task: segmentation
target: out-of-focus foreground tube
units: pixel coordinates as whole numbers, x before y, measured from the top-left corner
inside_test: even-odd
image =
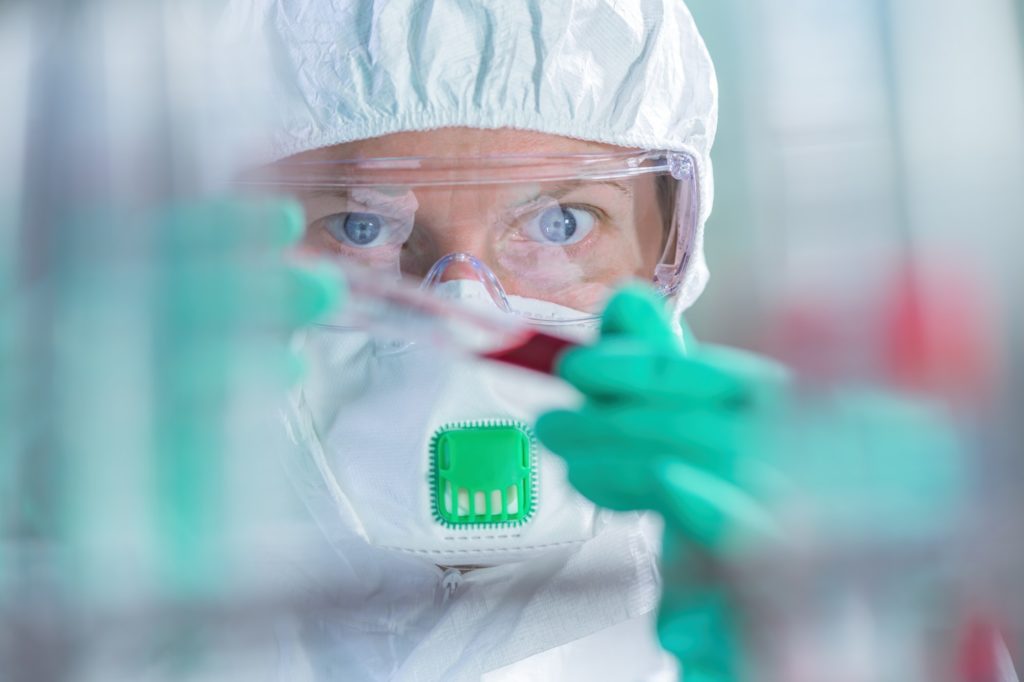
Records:
[[[226,195],[245,135],[257,129],[261,109],[233,60],[245,63],[245,55],[215,42],[216,3],[99,1],[84,3],[54,1],[6,3],[0,10],[0,88],[0,307],[0,440],[0,669],[6,680],[183,679],[216,668],[222,677],[248,679],[263,669],[256,658],[234,654],[280,605],[264,584],[252,553],[297,536],[275,531],[292,510],[268,437],[272,402],[300,369],[287,350],[287,333],[336,303],[341,290],[333,277],[289,266],[282,254],[302,232],[301,209],[287,202],[238,200]],[[211,660],[214,652],[235,662],[218,667]]]

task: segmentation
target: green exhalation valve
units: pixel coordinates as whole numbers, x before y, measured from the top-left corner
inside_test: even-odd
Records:
[[[536,500],[536,478],[533,435],[524,425],[513,422],[449,424],[438,429],[431,442],[431,485],[435,518],[444,525],[455,528],[474,527],[496,527],[516,525],[527,521],[533,512]]]

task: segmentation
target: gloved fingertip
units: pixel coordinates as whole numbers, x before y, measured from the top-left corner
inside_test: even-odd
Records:
[[[634,496],[609,485],[607,471],[594,470],[599,468],[589,464],[580,463],[574,466],[570,459],[568,478],[571,485],[582,495],[598,506],[615,511],[631,511],[650,508],[643,504],[643,498],[638,499]]]
[[[647,305],[655,308],[660,300],[657,293],[650,284],[636,280],[625,283],[618,289],[609,302],[609,306],[615,301],[620,304],[634,305]]]
[[[577,347],[563,353],[556,366],[556,374],[586,394],[593,387],[605,388],[609,381],[617,385],[622,374],[622,368],[628,365],[632,369],[637,369],[641,365],[645,366],[656,357],[660,358],[661,354],[652,351],[646,343],[640,340],[615,338],[601,341],[594,345]]]
[[[580,392],[592,397],[614,395],[635,390],[637,381],[641,384],[649,371],[650,356],[646,343],[633,339],[609,339],[592,346],[578,347],[564,353],[556,364],[556,373]]]
[[[576,386],[581,376],[581,365],[586,363],[591,354],[589,347],[577,347],[562,353],[558,358],[555,365],[555,373],[563,379],[574,386]]]
[[[545,444],[552,432],[556,430],[553,424],[553,420],[557,422],[557,412],[549,412],[540,415],[534,425],[534,434],[540,442]]]
[[[557,454],[562,454],[567,445],[565,435],[573,433],[575,429],[574,425],[577,419],[576,413],[565,410],[555,410],[541,415],[537,420],[534,427],[534,432],[538,440],[547,448]]]
[[[220,205],[223,222],[227,221],[236,224],[236,238],[244,240],[258,240],[260,247],[278,250],[291,246],[301,238],[305,230],[304,207],[294,199],[282,197],[265,197],[255,200],[249,200],[240,198],[227,200]]]
[[[560,377],[590,398],[599,399],[657,401],[665,399],[681,403],[690,400],[729,398],[741,388],[733,378],[707,371],[701,363],[687,359],[675,348],[668,348],[657,344],[653,346],[647,340],[634,338],[604,339],[593,346],[576,348],[564,354],[556,369]]]
[[[342,271],[338,268],[327,263],[322,263],[314,269],[318,277],[325,287],[327,291],[327,311],[334,311],[345,304],[348,298],[349,291],[348,284]]]
[[[763,389],[771,387],[785,387],[792,379],[792,373],[786,366],[770,358],[739,349],[713,345],[702,345],[696,358],[729,375],[745,385]]]
[[[603,335],[627,334],[640,336],[644,338],[666,338],[674,336],[669,325],[664,309],[664,302],[650,286],[637,283],[630,283],[621,288],[609,301],[602,316],[601,331]]]
[[[310,323],[342,306],[347,297],[347,287],[343,277],[338,269],[325,265],[309,267],[292,267],[290,273],[295,286],[294,299],[290,301],[293,324],[302,325]]]
[[[304,210],[301,204],[293,200],[288,199],[277,202],[281,217],[282,234],[281,234],[283,245],[290,245],[295,243],[300,240],[304,233],[305,229],[305,219]]]
[[[681,528],[705,549],[715,552],[727,551],[729,542],[755,542],[781,539],[781,528],[772,515],[745,490],[712,474],[676,460],[665,459],[655,464],[659,479],[664,484],[666,493],[666,522]]]

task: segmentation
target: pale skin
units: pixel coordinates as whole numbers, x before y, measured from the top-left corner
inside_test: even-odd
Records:
[[[450,253],[469,253],[492,269],[509,294],[549,300],[580,310],[596,310],[614,287],[630,276],[649,280],[663,252],[666,229],[653,174],[610,182],[574,181],[539,183],[517,174],[515,183],[489,183],[473,185],[406,186],[398,182],[391,186],[352,189],[322,188],[298,192],[307,214],[308,225],[305,246],[319,253],[357,259],[369,265],[422,277],[437,260]],[[446,128],[428,131],[397,133],[306,152],[286,161],[316,162],[329,173],[331,160],[427,157],[446,159],[540,155],[618,154],[637,150],[535,132],[506,129]],[[452,265],[443,279],[472,278],[467,265]]]

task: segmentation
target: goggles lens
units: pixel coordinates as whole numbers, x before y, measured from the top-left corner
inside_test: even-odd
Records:
[[[484,264],[504,289],[511,310],[532,319],[536,308],[525,301],[545,301],[576,312],[582,319],[598,314],[612,291],[627,279],[652,280],[664,293],[671,293],[681,283],[699,217],[696,170],[691,156],[680,153],[626,153],[622,154],[451,159],[372,159],[336,161],[285,161],[268,168],[255,182],[297,198],[306,209],[307,225],[301,249],[343,263],[350,261],[387,273],[431,280],[431,284],[458,278],[476,279],[479,275],[465,263],[474,259]],[[454,253],[473,257],[445,259]]]

